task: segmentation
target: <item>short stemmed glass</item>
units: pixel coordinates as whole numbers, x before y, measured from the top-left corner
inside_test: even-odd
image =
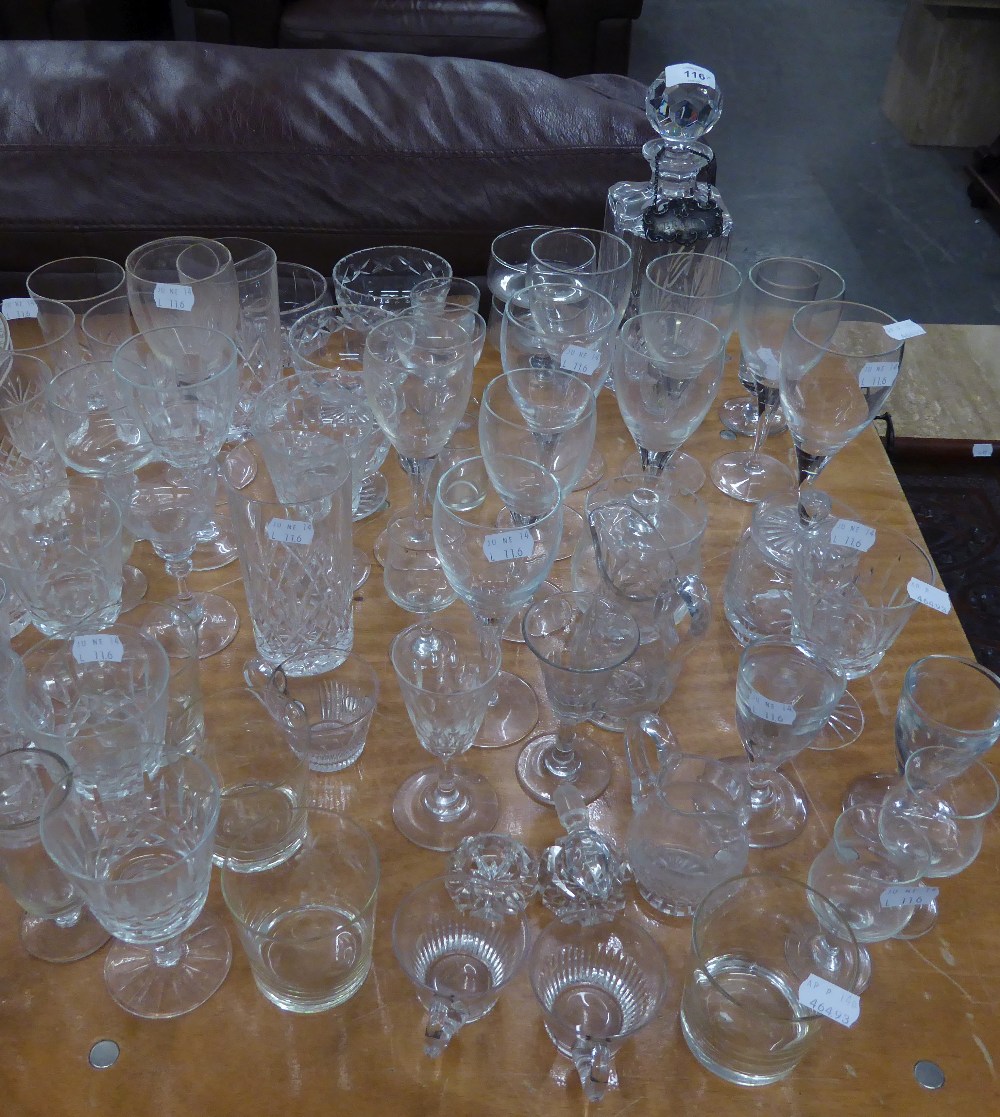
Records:
[[[529,225],[513,228],[497,235],[491,245],[491,252],[486,275],[488,289],[492,297],[488,320],[488,333],[495,346],[499,343],[500,325],[507,302],[511,296],[525,285],[529,265],[531,261],[531,245],[537,236],[550,230],[553,226]]]
[[[114,1000],[126,1011],[144,1018],[171,1018],[198,1008],[219,988],[229,970],[233,949],[223,924],[201,913],[207,898],[212,867],[211,852],[220,803],[219,786],[207,767],[197,758],[186,757],[146,775],[141,788],[109,804],[69,775],[52,790],[43,807],[40,836],[48,854],[84,895],[97,920],[118,939],[105,958],[105,981]]]
[[[575,374],[556,369],[511,369],[491,381],[485,389],[479,413],[479,442],[486,466],[499,455],[515,456],[535,461],[557,478],[564,499],[562,544],[558,558],[571,556],[584,528],[583,516],[565,504],[565,499],[573,490],[585,470],[593,448],[596,434],[596,401],[589,385]],[[498,526],[508,530],[513,524],[509,515],[501,515]]]
[[[624,322],[612,364],[616,394],[623,419],[637,445],[643,472],[658,473],[668,472],[682,488],[694,493],[704,482],[704,470],[696,460],[678,449],[702,422],[712,404],[722,378],[725,360],[725,338],[719,329],[705,319],[670,311],[651,311]]]
[[[153,459],[154,450],[147,434],[133,418],[131,410],[120,396],[110,361],[84,364],[57,374],[46,389],[46,404],[57,450],[65,463],[79,473],[100,480],[106,492],[125,510],[134,482],[134,471]],[[147,589],[146,577],[136,566],[123,567],[122,612],[126,612],[141,600]],[[135,539],[127,528],[123,532],[123,554],[127,560]]]
[[[419,1000],[427,1011],[424,1033],[424,1049],[427,1056],[438,1057],[460,1028],[479,1020],[492,1010],[504,989],[519,970],[529,947],[529,930],[524,914],[510,914],[493,922],[456,907],[442,877],[421,884],[401,900],[393,919],[392,935],[395,957],[416,988]]]
[[[19,929],[22,945],[31,956],[53,963],[71,962],[92,954],[108,941],[109,935],[87,910],[82,897],[43,850],[39,829],[43,805],[53,787],[68,776],[70,768],[61,757],[45,749],[33,747],[15,749],[0,753],[0,877],[24,912]]]
[[[572,591],[549,596],[531,605],[522,621],[525,643],[538,660],[549,702],[559,722],[558,732],[535,736],[522,748],[517,761],[517,777],[526,793],[538,802],[551,804],[558,784],[572,782],[588,803],[601,795],[611,781],[611,760],[600,746],[584,732],[581,725],[599,709],[614,670],[629,659],[639,646],[640,630],[634,617],[595,593]]]
[[[807,811],[806,801],[797,786],[777,768],[795,757],[812,743],[844,693],[846,680],[814,647],[787,639],[771,638],[748,644],[740,657],[736,689],[736,726],[750,763],[749,774],[752,814],[749,822],[750,848],[770,848],[783,845],[795,838],[805,826]]]
[[[620,322],[629,302],[632,280],[632,250],[622,238],[601,230],[585,228],[559,227],[539,234],[532,242],[529,283],[537,276],[549,282],[572,282],[599,293],[611,302],[616,311],[615,326]]]
[[[482,457],[473,457],[450,468],[439,481],[433,512],[433,538],[448,581],[476,617],[482,643],[500,655],[502,633],[512,617],[530,600],[546,577],[559,550],[563,510],[560,485],[554,475],[533,460],[498,454],[488,466]],[[485,747],[501,747],[523,739],[538,721],[538,705],[531,686],[518,676],[502,670],[499,675],[477,743]],[[497,515],[505,507],[513,516],[515,527],[507,532],[496,529]],[[467,493],[487,492],[484,501],[469,503]]]
[[[410,510],[395,519],[404,521],[406,534],[418,548],[430,537],[430,503],[427,485],[437,454],[444,448],[464,414],[471,394],[473,369],[473,341],[465,328],[421,309],[409,309],[375,326],[366,338],[363,363],[366,396],[378,422],[393,445],[411,485],[412,503]]]
[[[182,581],[191,571],[193,549],[212,520],[218,485],[215,461],[227,437],[236,405],[239,383],[236,345],[218,330],[186,325],[164,327],[139,334],[116,350],[113,365],[121,394],[167,468],[159,483],[143,484],[132,494],[126,517],[141,527],[134,534],[150,538],[161,557],[171,554],[172,575],[181,579],[179,604],[199,625],[199,656],[213,655],[231,642],[239,627],[238,615],[232,604],[216,594],[190,594]]]
[[[456,767],[453,760],[471,747],[484,718],[500,665],[499,646],[479,640],[476,633],[460,622],[448,624],[439,618],[432,627],[423,622],[403,630],[391,641],[390,657],[409,717],[422,747],[438,759],[438,764],[411,775],[397,790],[392,809],[394,822],[403,835],[422,848],[453,850],[464,837],[492,829],[500,813],[497,793],[487,779]]]
[[[752,450],[724,455],[712,462],[711,479],[724,494],[753,504],[771,493],[791,488],[794,482],[789,470],[776,459],[762,453],[761,448],[769,430],[770,421],[779,404],[779,355],[795,311],[809,302],[841,299],[844,292],[844,281],[838,273],[825,265],[797,258],[769,258],[757,262],[750,269],[742,289],[738,314],[738,326],[741,346],[740,379],[745,385],[752,379],[757,397],[758,415]]]

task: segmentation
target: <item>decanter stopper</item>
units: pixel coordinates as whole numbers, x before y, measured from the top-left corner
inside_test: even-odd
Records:
[[[445,880],[447,890],[458,910],[470,912],[490,922],[498,922],[508,916],[522,913],[538,888],[538,862],[523,844],[508,835],[496,833],[484,833],[464,838],[451,856]]]
[[[553,804],[568,833],[543,852],[539,869],[541,898],[546,907],[561,921],[588,926],[609,921],[622,912],[625,906],[625,885],[629,877],[628,867],[613,841],[590,827],[588,813],[583,796],[575,786],[565,781],[553,792]]]
[[[722,112],[722,94],[711,71],[691,63],[681,63],[666,67],[647,89],[646,102],[646,116],[653,128],[665,141],[682,149],[706,135],[718,121]]]

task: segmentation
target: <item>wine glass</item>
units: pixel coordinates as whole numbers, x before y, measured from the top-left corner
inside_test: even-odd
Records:
[[[484,718],[501,663],[498,645],[480,640],[478,634],[460,621],[448,623],[439,617],[432,626],[420,622],[399,632],[390,645],[390,658],[410,720],[422,747],[439,761],[435,766],[421,770],[407,778],[394,796],[392,811],[394,823],[406,838],[425,849],[453,850],[463,837],[492,829],[499,815],[497,792],[485,778],[458,768],[453,759],[470,749]]]
[[[554,228],[546,225],[528,225],[507,230],[497,235],[492,242],[486,278],[491,298],[488,321],[488,334],[495,346],[499,344],[500,327],[506,304],[511,295],[525,285],[529,265],[531,261],[531,245],[537,236]]]
[[[684,313],[656,311],[639,314],[624,323],[611,367],[622,417],[638,447],[643,472],[659,474],[667,470],[682,488],[694,493],[704,483],[704,471],[697,461],[678,449],[701,423],[713,402],[723,374],[725,358],[725,338],[719,329],[707,320]]]
[[[498,454],[534,460],[557,478],[564,499],[562,544],[557,558],[570,557],[585,527],[580,513],[565,504],[565,499],[580,479],[591,455],[596,434],[596,401],[589,385],[575,374],[556,369],[523,368],[511,370],[493,379],[486,387],[479,413],[479,440],[486,467]],[[509,517],[502,516],[497,526],[507,529],[513,525]]]
[[[622,1045],[658,1014],[668,989],[667,961],[660,947],[645,930],[622,917],[593,926],[580,926],[553,920],[533,944],[529,968],[532,988],[544,1014],[546,1031],[559,1052],[574,1063],[587,1101],[599,1102],[616,1075],[613,1058]]]
[[[411,308],[411,292],[420,280],[432,279],[445,284],[452,279],[452,266],[442,257],[425,249],[406,246],[378,246],[358,250],[343,257],[334,265],[332,276],[338,304],[350,324],[364,334],[394,315]]]
[[[588,228],[558,227],[539,234],[531,243],[531,262],[528,270],[530,283],[537,276],[549,282],[572,282],[603,295],[615,307],[615,326],[620,322],[628,304],[632,281],[632,250],[623,239],[609,232]]]
[[[402,467],[411,484],[412,507],[393,519],[403,521],[405,535],[418,547],[430,537],[430,505],[427,486],[437,453],[445,446],[463,416],[471,394],[473,344],[470,334],[461,326],[420,309],[409,309],[376,325],[368,334],[365,345],[363,367],[366,396],[379,424],[395,448]]]
[[[43,850],[39,829],[43,803],[53,787],[69,775],[70,768],[61,757],[45,749],[30,747],[0,752],[0,877],[24,912],[19,929],[21,944],[32,957],[55,963],[67,963],[91,955],[108,941],[109,935],[87,910],[80,894]]]
[[[296,322],[305,315],[317,310],[331,307],[333,303],[327,280],[321,273],[306,265],[279,260],[276,265],[278,290],[279,324],[282,342],[282,366],[287,368],[293,365],[289,345],[289,334]]]
[[[448,469],[438,484],[433,513],[433,538],[447,579],[475,616],[483,643],[494,647],[499,661],[502,634],[511,617],[532,598],[551,568],[560,547],[563,503],[559,483],[554,475],[533,460],[498,454],[488,464],[483,457],[472,457]],[[537,723],[538,709],[533,690],[521,677],[500,671],[477,743],[485,747],[502,747],[523,739]],[[515,527],[508,532],[496,529],[497,515],[505,507],[513,516]],[[481,503],[478,498],[483,491],[487,495]]]
[[[971,659],[935,653],[917,660],[907,668],[897,705],[894,730],[897,773],[872,773],[853,782],[844,796],[844,807],[856,805],[880,806],[888,789],[902,773],[910,755],[926,747],[946,747],[954,750],[953,764],[957,768],[974,761],[993,747],[1000,738],[1000,677]]]
[[[430,1057],[439,1057],[461,1027],[480,1019],[492,1010],[503,990],[519,970],[529,947],[529,930],[524,914],[508,914],[503,919],[489,920],[455,906],[443,877],[437,877],[418,886],[400,901],[393,918],[392,933],[393,949],[398,962],[417,990],[418,999],[427,1011],[424,1033],[424,1052]]]
[[[816,262],[794,258],[778,257],[758,261],[750,269],[742,289],[738,314],[741,351],[740,378],[746,384],[752,377],[757,398],[758,416],[752,449],[724,455],[711,464],[711,477],[717,488],[728,496],[754,504],[768,494],[792,487],[794,482],[788,469],[776,459],[760,452],[771,418],[779,403],[778,373],[780,351],[795,311],[809,302],[842,299],[845,282],[835,270]]]
[[[777,769],[810,745],[839,702],[846,685],[844,677],[814,647],[788,639],[768,638],[749,644],[741,653],[736,686],[736,726],[750,762],[749,775],[752,811],[749,826],[751,848],[771,848],[785,844],[797,836],[805,826],[807,811],[805,799],[793,782]]]
[[[55,787],[46,800],[41,817],[41,837],[46,851],[86,898],[96,918],[117,940],[105,958],[105,981],[114,1000],[130,1014],[152,1019],[172,1018],[196,1009],[218,989],[228,972],[233,952],[226,929],[213,917],[202,915],[211,877],[211,849],[220,806],[219,786],[207,767],[195,757],[184,757],[149,774],[126,796],[107,804],[70,774]]]
[[[517,763],[517,777],[526,793],[538,802],[551,804],[556,787],[565,781],[573,784],[588,802],[600,796],[611,781],[611,762],[605,751],[580,728],[599,707],[614,669],[628,660],[640,645],[639,625],[630,614],[595,593],[572,591],[549,596],[531,605],[522,621],[525,643],[538,660],[550,705],[559,721],[557,733],[545,733],[529,740],[520,752]]]

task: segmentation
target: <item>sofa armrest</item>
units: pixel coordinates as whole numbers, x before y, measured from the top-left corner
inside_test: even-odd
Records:
[[[246,46],[273,47],[278,44],[278,32],[284,0],[185,0],[194,15],[198,41],[225,43]]]
[[[545,0],[544,9],[550,42],[550,64],[552,72],[565,77],[608,70],[625,73],[627,69],[631,23],[642,11],[642,0]],[[609,37],[617,41],[605,41]]]

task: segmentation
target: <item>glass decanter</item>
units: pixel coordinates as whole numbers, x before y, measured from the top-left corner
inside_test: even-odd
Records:
[[[633,250],[633,283],[626,319],[638,312],[638,291],[650,260],[682,249],[725,258],[728,250],[732,219],[716,187],[699,179],[698,175],[713,159],[712,149],[699,141],[717,122],[722,112],[722,96],[712,72],[689,62],[668,66],[648,87],[645,104],[647,117],[659,137],[644,144],[642,152],[652,171],[649,182],[618,182],[608,190],[605,229],[623,238]]]

